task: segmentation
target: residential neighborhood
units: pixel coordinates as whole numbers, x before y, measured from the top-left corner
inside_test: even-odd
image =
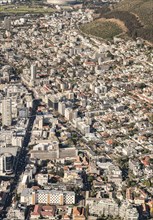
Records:
[[[101,219],[120,220],[144,220],[153,218],[153,54],[152,46],[139,37],[135,41],[130,38],[124,39],[118,35],[111,41],[102,40],[85,35],[80,31],[79,26],[93,20],[94,13],[92,9],[78,9],[64,10],[60,8],[49,15],[34,16],[29,14],[7,17],[0,22],[0,153],[0,219],[13,220],[31,219],[72,220],[96,220]]]

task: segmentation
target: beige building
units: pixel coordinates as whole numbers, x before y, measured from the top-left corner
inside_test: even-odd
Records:
[[[78,173],[77,173],[74,171],[64,171],[64,175],[63,182],[65,182],[65,183],[73,180],[78,178]]]
[[[37,176],[37,180],[38,184],[42,186],[47,184],[48,182],[48,174],[43,174],[39,173]]]
[[[5,126],[11,126],[12,120],[12,106],[11,99],[9,98],[7,98],[3,100],[2,103],[2,125]]]
[[[59,142],[55,140],[54,142],[54,140],[50,143],[40,143],[34,146],[30,153],[31,153],[31,158],[36,158],[44,160],[55,160],[59,158]]]

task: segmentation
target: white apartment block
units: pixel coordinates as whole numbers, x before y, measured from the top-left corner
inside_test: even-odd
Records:
[[[49,204],[62,205],[66,205],[75,204],[75,193],[71,191],[65,191],[47,190],[40,190],[34,191],[31,189],[24,189],[21,194],[21,203],[26,203],[27,205],[44,204]]]
[[[95,214],[102,215],[104,214],[105,216],[110,215],[112,215],[113,212],[113,216],[117,216],[119,212],[119,208],[117,203],[112,199],[102,199],[90,198],[86,200],[86,205],[89,205],[89,210],[90,214]]]
[[[11,99],[7,98],[8,99],[4,99],[2,102],[2,125],[5,126],[10,126],[12,122],[12,108]]]

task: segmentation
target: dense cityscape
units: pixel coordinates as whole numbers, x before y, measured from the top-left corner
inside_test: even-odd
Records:
[[[57,5],[55,10],[49,14],[36,16],[32,14],[5,16],[0,23],[0,169],[0,219],[13,220],[36,219],[67,220],[140,220],[153,219],[153,56],[151,44],[140,38],[134,40],[130,38],[124,39],[117,35],[110,41],[104,40],[82,33],[79,25],[94,21],[94,10],[87,8],[71,8],[67,10]]]

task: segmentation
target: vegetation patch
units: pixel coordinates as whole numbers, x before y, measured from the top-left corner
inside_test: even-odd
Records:
[[[147,27],[153,27],[153,19],[152,15],[153,5],[153,1],[151,0],[125,0],[116,5],[115,10],[118,11],[127,11],[136,15],[141,22]]]
[[[17,6],[16,4],[16,6],[12,5],[7,5],[9,6],[0,6],[0,12],[3,13],[8,13],[19,14],[34,13],[49,13],[55,11],[53,10],[55,9],[46,7],[35,5],[36,6],[21,5]]]
[[[123,32],[123,28],[120,27],[119,24],[116,23],[114,19],[114,21],[104,19],[100,19],[86,24],[80,26],[81,31],[89,35],[91,35],[102,38],[102,39],[106,39],[110,40],[114,38],[113,37],[122,33]]]
[[[129,30],[128,32],[129,36],[135,38],[140,37],[148,41],[153,42],[153,15],[152,17],[153,1],[151,0],[125,0],[123,1],[122,1],[115,6],[114,9],[109,12],[103,13],[103,11],[101,11],[101,16],[99,17],[109,18],[107,19],[113,18],[121,20]]]

